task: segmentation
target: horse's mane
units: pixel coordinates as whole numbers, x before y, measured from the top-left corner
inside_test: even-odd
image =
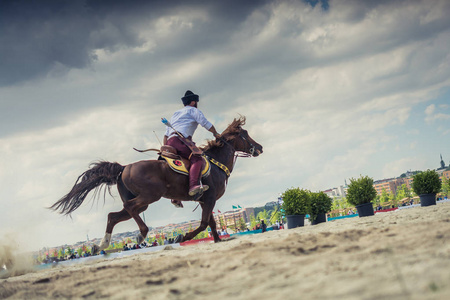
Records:
[[[239,130],[240,132],[242,126],[245,125],[246,120],[245,116],[241,116],[237,119],[235,118],[223,132],[220,137],[226,140],[224,141],[229,141],[234,138],[235,134],[239,133]],[[224,143],[219,139],[215,139],[217,140],[212,140],[208,141],[207,145],[203,147],[201,147],[201,150],[205,152],[214,148],[216,148],[223,147]]]

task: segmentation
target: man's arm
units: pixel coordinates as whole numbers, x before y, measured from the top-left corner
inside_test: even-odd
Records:
[[[213,124],[210,129],[207,131],[211,131],[209,132],[213,133],[214,137],[218,137],[219,135],[214,126]]]
[[[167,145],[167,141],[168,139],[167,135],[164,135],[163,140],[163,145]]]
[[[210,123],[199,109],[195,108],[195,109],[188,110],[197,122],[199,124],[206,129],[212,133],[213,133],[214,137],[216,137],[220,136],[211,122]],[[208,130],[208,127],[210,125],[212,126],[210,126]]]

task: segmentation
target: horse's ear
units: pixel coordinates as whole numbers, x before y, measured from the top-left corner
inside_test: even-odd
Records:
[[[241,115],[240,116],[239,120],[240,124],[240,127],[246,124],[246,117]]]

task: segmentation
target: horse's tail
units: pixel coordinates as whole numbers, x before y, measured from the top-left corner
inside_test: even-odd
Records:
[[[66,215],[70,215],[74,211],[81,205],[90,191],[99,189],[103,184],[107,185],[109,191],[110,186],[117,184],[120,175],[125,167],[117,163],[101,161],[99,162],[91,163],[89,170],[80,175],[69,193],[60,199],[50,207],[52,209]]]

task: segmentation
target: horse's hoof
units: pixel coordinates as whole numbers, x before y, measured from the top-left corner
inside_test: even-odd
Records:
[[[184,236],[182,235],[178,235],[175,239],[174,243],[181,243],[183,240]]]
[[[98,246],[95,244],[94,244],[91,249],[92,256],[93,255],[94,255],[98,254],[99,250],[99,246]]]
[[[111,234],[107,234],[109,233],[105,234],[105,236],[102,240],[99,246],[99,250],[102,250],[108,248],[110,244],[111,238]]]
[[[136,238],[137,238],[137,244],[139,244],[139,245],[144,241],[144,237],[140,234],[138,234]]]

